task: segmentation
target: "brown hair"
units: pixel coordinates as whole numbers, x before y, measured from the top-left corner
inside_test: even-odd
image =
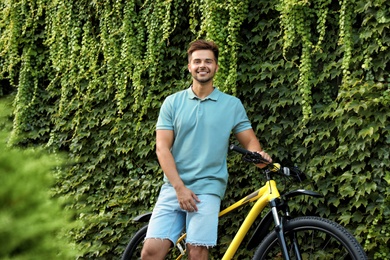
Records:
[[[190,43],[189,47],[187,51],[188,57],[189,62],[191,57],[191,56],[194,51],[201,50],[211,50],[214,54],[216,62],[217,64],[218,62],[218,57],[219,53],[218,46],[212,41],[208,41],[200,39],[201,40],[196,40]]]

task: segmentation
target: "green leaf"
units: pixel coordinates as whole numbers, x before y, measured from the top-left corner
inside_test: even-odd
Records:
[[[372,127],[366,127],[368,128],[363,128],[363,129],[359,131],[358,135],[359,137],[363,137],[363,138],[372,136],[374,133],[374,128]]]

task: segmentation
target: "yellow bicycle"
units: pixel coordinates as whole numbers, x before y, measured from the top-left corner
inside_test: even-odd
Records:
[[[254,232],[247,245],[247,250],[255,250],[252,259],[260,260],[267,259],[292,259],[297,260],[328,259],[346,259],[363,260],[367,259],[365,252],[354,236],[343,227],[333,221],[315,216],[309,216],[291,217],[288,202],[292,198],[299,195],[306,195],[316,197],[323,197],[319,193],[302,189],[294,190],[280,195],[276,182],[272,178],[272,174],[280,174],[291,177],[290,180],[301,181],[306,178],[305,174],[296,167],[282,167],[278,164],[265,161],[258,153],[254,153],[231,144],[230,149],[243,154],[243,160],[252,163],[266,163],[267,167],[263,169],[267,181],[261,188],[238,201],[220,212],[219,216],[221,217],[253,201],[253,206],[245,218],[235,236],[229,245],[222,259],[223,260],[233,259],[237,250],[253,224],[268,204],[271,209],[261,220]],[[144,225],[133,237],[128,244],[122,257],[123,260],[132,259],[140,259],[140,254],[148,225]],[[171,249],[167,259],[180,259],[186,255],[185,232]],[[147,213],[134,218],[135,222],[148,222],[152,213]]]

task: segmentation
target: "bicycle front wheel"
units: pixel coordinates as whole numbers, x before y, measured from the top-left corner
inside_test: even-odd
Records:
[[[287,221],[284,226],[284,233],[290,259],[295,260],[299,259],[306,260],[313,260],[317,259],[326,260],[343,260],[347,259],[356,260],[366,260],[367,257],[362,247],[352,235],[343,227],[332,221],[317,217],[312,216],[308,217],[300,217]],[[255,253],[253,259],[258,260],[265,260],[270,259],[274,260],[283,258],[276,232],[274,230],[264,238]]]

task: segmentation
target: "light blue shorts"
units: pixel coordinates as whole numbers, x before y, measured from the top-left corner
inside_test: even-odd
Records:
[[[145,239],[151,238],[160,239],[168,239],[174,243],[175,243],[180,236],[184,228],[187,232],[186,243],[199,246],[212,247],[216,245],[218,228],[218,216],[220,209],[220,197],[216,195],[204,194],[206,195],[197,195],[200,201],[201,202],[197,202],[198,212],[188,212],[181,209],[178,202],[175,190],[172,186],[164,184],[161,189],[159,197],[152,214]]]

